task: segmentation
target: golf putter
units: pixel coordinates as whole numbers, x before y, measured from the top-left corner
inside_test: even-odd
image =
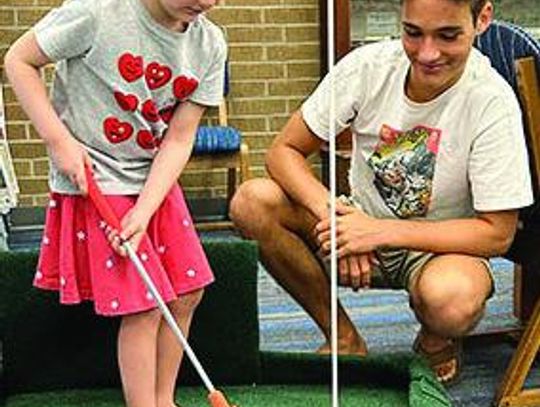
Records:
[[[229,404],[223,393],[215,388],[178,325],[171,312],[164,301],[136,252],[128,241],[124,241],[122,245],[144,283],[156,302],[163,316],[180,343],[188,357],[204,384],[209,393],[207,399],[211,407],[237,407]],[[95,206],[98,212],[108,225],[121,232],[121,225],[118,218],[105,198],[94,179],[91,168],[85,164],[85,172],[88,190],[88,196]]]

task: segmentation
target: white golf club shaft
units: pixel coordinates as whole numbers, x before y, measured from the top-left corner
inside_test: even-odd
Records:
[[[210,393],[214,392],[215,388],[209,378],[189,344],[173,316],[147,272],[139,257],[129,242],[124,242],[122,245],[133,263],[139,275],[153,297],[169,326],[181,344],[185,352]]]

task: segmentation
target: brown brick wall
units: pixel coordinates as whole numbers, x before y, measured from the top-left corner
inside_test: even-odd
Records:
[[[319,81],[319,19],[318,0],[221,0],[220,5],[209,13],[209,17],[223,27],[229,44],[231,91],[228,99],[229,123],[240,130],[251,149],[252,172],[256,176],[264,175],[264,152],[291,113]],[[29,206],[42,205],[48,192],[46,182],[48,163],[45,149],[34,129],[16,102],[12,91],[6,80],[2,69],[8,138],[21,191],[21,205]],[[45,13],[53,7],[60,4],[62,0],[1,0],[0,5],[0,66],[7,49],[14,40],[29,28]],[[217,169],[209,172],[187,172],[182,177],[182,183],[188,195],[207,196],[224,196],[226,179],[224,171]],[[47,69],[44,76],[49,83],[52,77],[52,69]],[[213,110],[207,114],[212,119],[217,113]]]

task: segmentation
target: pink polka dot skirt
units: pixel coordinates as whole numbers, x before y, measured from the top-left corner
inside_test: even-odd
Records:
[[[77,304],[84,300],[93,300],[96,314],[111,316],[130,314],[156,308],[155,302],[142,281],[129,258],[116,255],[105,236],[105,223],[89,200],[81,196],[52,193],[47,210],[45,227],[34,285],[39,288],[59,291],[61,304]],[[147,231],[137,251],[140,258],[150,276],[166,302],[174,300],[177,296],[203,288],[215,280],[195,230],[180,187],[174,186],[152,218]],[[120,219],[136,202],[136,196],[108,195],[107,200]]]

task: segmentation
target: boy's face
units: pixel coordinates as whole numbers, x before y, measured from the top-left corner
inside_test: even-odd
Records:
[[[401,18],[403,31],[402,36],[402,42],[406,53],[411,63],[411,69],[409,77],[409,88],[423,89],[427,93],[435,96],[443,92],[455,83],[462,74],[476,34],[486,29],[491,19],[491,4],[486,5],[475,23],[473,19],[469,3],[449,0],[403,0]]]

